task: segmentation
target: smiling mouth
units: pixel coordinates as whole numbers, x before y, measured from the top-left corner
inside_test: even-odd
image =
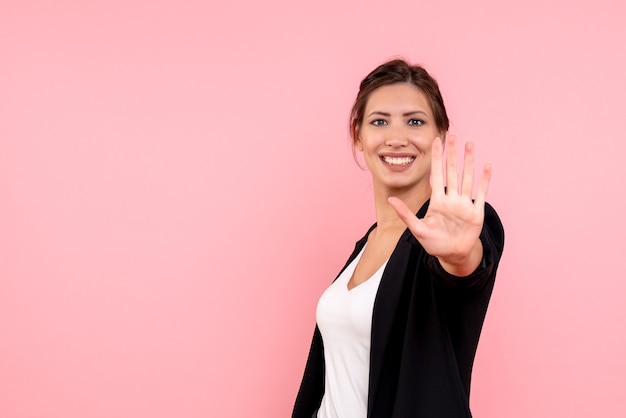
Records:
[[[382,159],[385,163],[392,165],[399,166],[407,165],[411,163],[415,160],[415,157],[395,157],[383,156]]]

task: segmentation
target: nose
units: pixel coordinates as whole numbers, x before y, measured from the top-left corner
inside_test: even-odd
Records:
[[[393,148],[406,146],[408,143],[408,137],[406,132],[403,128],[395,127],[388,130],[385,142],[386,145]]]

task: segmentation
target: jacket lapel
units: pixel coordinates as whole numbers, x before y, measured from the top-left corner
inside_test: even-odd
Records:
[[[333,281],[337,279],[354,259],[355,259],[363,248],[367,241],[369,234],[376,226],[376,224],[372,225],[363,238],[362,238],[355,244],[355,248],[353,252],[349,257],[346,263],[337,275]]]
[[[370,361],[370,376],[368,396],[368,417],[371,412],[377,395],[386,349],[393,326],[406,278],[409,264],[415,246],[421,247],[407,228],[401,237],[389,260],[380,282],[379,289],[375,300],[373,312],[371,334]],[[420,209],[417,214],[417,218],[423,218],[427,211],[429,200]]]
[[[370,361],[370,376],[368,402],[368,411],[371,411],[377,393],[387,345],[401,295],[412,246],[403,235],[391,256],[381,279],[378,292],[375,300],[373,312],[371,334]]]

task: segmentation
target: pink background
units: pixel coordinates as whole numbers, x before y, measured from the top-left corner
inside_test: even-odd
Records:
[[[315,302],[374,218],[369,175],[353,163],[347,135],[347,114],[361,78],[380,62],[398,54],[425,65],[440,82],[458,138],[476,141],[480,161],[495,164],[489,200],[499,211],[507,232],[506,248],[475,364],[471,404],[476,417],[626,417],[626,284],[624,271],[625,187],[626,8],[621,0],[552,1],[328,1],[303,3],[285,0],[236,2],[168,1],[79,1],[34,2],[14,0],[0,3],[0,417],[126,418],[145,417],[288,417],[303,369],[313,327]]]

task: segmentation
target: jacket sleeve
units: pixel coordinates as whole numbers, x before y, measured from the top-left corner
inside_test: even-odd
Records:
[[[323,341],[318,327],[316,325],[302,381],[297,396],[292,414],[292,418],[310,418],[319,407],[324,393],[324,366]]]
[[[444,270],[436,257],[428,255],[426,259],[427,266],[441,282],[444,286],[452,288],[479,289],[483,287],[486,283],[495,279],[495,274],[503,251],[504,243],[504,232],[502,224],[497,214],[491,205],[485,202],[485,216],[483,226],[480,237],[483,247],[483,260],[477,269],[467,277],[459,277],[451,274]]]

